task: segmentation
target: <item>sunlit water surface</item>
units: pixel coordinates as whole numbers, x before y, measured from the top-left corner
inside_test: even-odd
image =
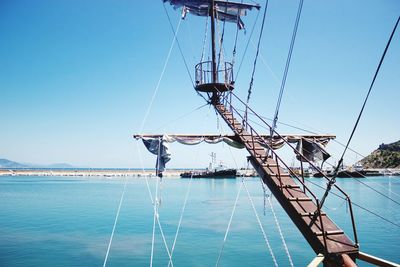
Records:
[[[1,176],[0,184],[0,266],[102,266],[124,184],[123,178],[115,179],[84,177],[43,177]],[[214,180],[210,179],[198,179],[192,181],[190,193],[173,256],[173,266],[215,266],[238,190],[241,184],[241,179]],[[108,260],[107,266],[148,266],[150,262],[153,222],[153,208],[144,178],[129,178]],[[245,190],[242,190],[219,266],[273,266],[272,259]],[[354,206],[361,251],[400,263],[400,228]],[[189,184],[189,179],[178,179],[164,178],[160,186],[161,205],[159,211],[159,216],[168,246],[172,246],[186,192]],[[352,201],[365,207],[396,223],[400,224],[400,206],[356,181],[349,179],[338,179],[337,183],[351,196]],[[290,266],[269,205],[264,216],[264,204],[263,191],[258,177],[244,182],[249,190],[279,266]],[[295,266],[305,266],[316,255],[276,201],[271,199]],[[352,236],[350,221],[344,201],[331,195],[324,209],[334,221]],[[400,203],[400,177],[376,177],[361,180]],[[168,256],[159,229],[156,229],[153,264],[157,266],[168,266]],[[324,191],[314,185],[310,185],[320,198]],[[156,179],[152,178],[148,181],[154,195]],[[307,180],[325,186],[324,180],[314,178]]]

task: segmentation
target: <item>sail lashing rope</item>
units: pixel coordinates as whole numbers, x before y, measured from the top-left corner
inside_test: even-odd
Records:
[[[328,182],[326,190],[320,202],[320,208],[322,207],[332,187],[335,183],[336,181],[336,177],[339,171],[340,166],[342,165],[344,156],[351,141],[356,130],[358,125],[369,97],[378,74],[386,54],[391,42],[400,20],[400,16],[399,16],[396,22],[392,32],[381,57],[380,61],[376,70],[368,91],[356,121],[346,145],[339,161],[334,171],[333,177]]]

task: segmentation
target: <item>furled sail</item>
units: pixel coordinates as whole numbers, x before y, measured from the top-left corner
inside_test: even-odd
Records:
[[[260,9],[260,5],[256,4],[256,5],[240,3],[225,1],[219,1],[215,0],[214,2],[216,7],[216,18],[221,21],[236,22],[240,29],[245,28],[241,17],[246,15],[246,11],[254,9]],[[183,7],[183,17],[188,13],[199,16],[209,16],[210,12],[210,8],[209,8],[211,1],[209,0],[162,0],[165,2],[169,2],[175,9]]]
[[[330,157],[330,155],[324,148],[324,146],[330,141],[325,139],[321,139],[317,141],[310,139],[302,138],[297,142],[297,146],[296,148],[303,156],[305,158],[313,162],[315,162],[321,160],[324,162]],[[299,155],[296,156],[298,160],[302,160],[301,156]]]
[[[236,148],[241,149],[245,147],[243,143],[234,135],[203,135],[166,134],[162,135],[134,135],[134,139],[142,139],[147,149],[152,153],[158,156],[156,168],[159,175],[165,169],[165,165],[170,159],[171,154],[168,151],[168,143],[178,142],[178,143],[186,145],[196,145],[205,142],[209,144],[216,144],[222,142]],[[314,162],[322,160],[323,162],[330,157],[329,153],[325,150],[325,147],[331,139],[336,137],[332,135],[284,135],[278,136],[260,135],[263,140],[254,140],[262,146],[266,148],[271,147],[274,149],[280,149],[288,142],[296,145],[296,149],[298,152],[297,159],[302,160],[307,159]],[[302,154],[303,158],[298,154]]]
[[[162,176],[162,173],[165,169],[166,163],[171,159],[171,155],[168,150],[169,150],[168,143],[166,142],[165,141],[163,137],[157,138],[150,138],[142,137],[142,140],[147,150],[153,154],[157,155],[157,159],[156,166],[157,175]]]

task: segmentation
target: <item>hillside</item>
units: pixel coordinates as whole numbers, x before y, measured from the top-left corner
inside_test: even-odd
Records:
[[[364,168],[400,168],[400,140],[390,144],[381,144],[378,149],[374,151],[368,156],[361,160],[361,162]]]
[[[64,163],[59,163],[47,165],[28,164],[24,164],[13,161],[6,159],[0,159],[0,169],[11,169],[30,168],[48,168],[52,169],[63,168],[75,168],[72,165]]]
[[[25,168],[29,166],[16,162],[5,159],[0,159],[0,168]]]

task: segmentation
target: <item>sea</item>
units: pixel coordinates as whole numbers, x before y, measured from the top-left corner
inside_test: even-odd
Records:
[[[270,198],[278,223],[275,219],[268,201],[269,191],[264,191],[259,178],[213,179],[195,179],[163,178],[157,189],[159,196],[159,218],[163,236],[156,223],[153,242],[153,226],[154,210],[150,195],[154,196],[157,184],[157,178],[146,178],[118,177],[0,176],[0,267],[28,266],[103,266],[126,178],[126,187],[109,252],[106,266],[164,266],[168,266],[169,259],[166,247],[171,250],[178,224],[182,215],[181,225],[172,258],[172,266],[215,266],[220,255],[219,266],[274,266],[274,262],[267,244],[267,238],[278,266],[290,266],[289,257],[286,252],[285,245],[295,266],[306,266],[316,255],[275,199]],[[400,177],[381,176],[362,179],[362,183],[353,179],[337,179],[337,184],[351,196],[352,201],[358,205],[353,207],[361,251],[399,263],[400,257]],[[344,200],[330,193],[323,210],[353,238],[348,206]],[[319,198],[325,191],[318,186],[326,187],[326,180],[315,178],[310,178],[305,181]],[[225,234],[239,189],[240,193],[229,231],[224,242]],[[183,214],[182,207],[190,185],[190,190]],[[285,238],[283,243],[277,224]],[[358,261],[360,266],[371,266],[365,263]],[[257,216],[265,233],[264,238]]]

